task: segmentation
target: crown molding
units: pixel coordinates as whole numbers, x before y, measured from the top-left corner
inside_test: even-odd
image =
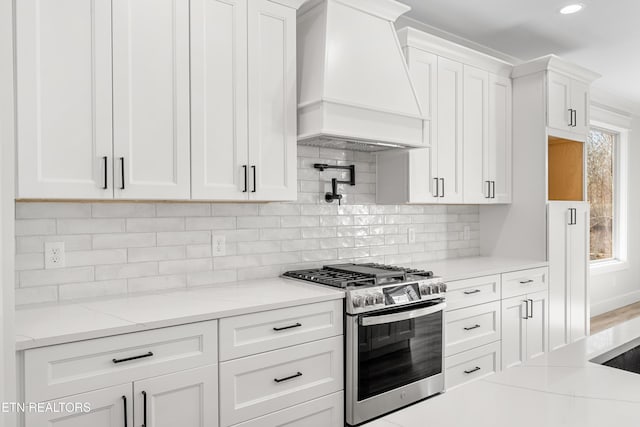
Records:
[[[572,78],[583,81],[589,84],[601,77],[601,75],[583,67],[552,54],[535,59],[515,66],[513,72],[512,77],[517,78],[544,71],[553,71],[571,76]]]

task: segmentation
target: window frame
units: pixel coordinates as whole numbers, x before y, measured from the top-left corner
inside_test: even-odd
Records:
[[[627,240],[628,222],[628,150],[629,128],[610,123],[614,120],[591,120],[590,126],[617,135],[614,150],[614,175],[613,179],[614,191],[613,195],[614,201],[613,236],[613,258],[602,260],[589,260],[590,272],[593,276],[629,269],[628,258],[628,244]]]

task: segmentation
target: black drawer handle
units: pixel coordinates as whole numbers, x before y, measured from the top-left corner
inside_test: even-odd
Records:
[[[521,284],[525,284],[532,283],[535,281],[532,279],[530,279],[528,280],[518,282]]]
[[[480,370],[481,368],[477,366],[474,368],[469,370],[465,370],[464,373],[466,374],[470,374]]]
[[[281,327],[273,327],[273,330],[276,331],[281,331],[294,328],[300,327],[303,325],[300,323],[295,323],[295,324],[287,326]]]
[[[296,374],[287,377],[281,378],[274,378],[274,380],[276,383],[280,383],[289,380],[299,377],[303,375],[301,372],[297,372]]]
[[[478,324],[473,325],[475,326],[467,327],[462,328],[467,331],[468,331],[482,327]]]
[[[475,289],[470,291],[466,291],[462,292],[466,295],[469,295],[481,292],[481,290],[477,289]]]
[[[148,352],[148,353],[141,355],[120,359],[112,359],[112,362],[115,364],[134,360],[144,358],[150,357],[154,355],[153,352]]]

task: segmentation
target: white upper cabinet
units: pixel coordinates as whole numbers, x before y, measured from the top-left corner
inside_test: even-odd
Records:
[[[566,132],[583,135],[583,139],[589,128],[589,107],[590,103],[589,94],[589,84],[585,82],[554,71],[548,71],[547,77],[548,103],[547,111],[548,117],[547,125],[551,128]]]
[[[249,71],[248,75],[249,165],[250,199],[259,201],[278,200],[295,200],[297,196],[297,184],[296,61],[296,9],[266,0],[250,0],[248,8],[248,51]]]
[[[33,0],[16,2],[18,198],[172,200],[295,200],[297,196],[296,49],[296,10],[304,0],[68,0],[60,4]]]
[[[111,161],[112,157],[111,6],[111,1],[69,0],[61,3],[39,0],[21,0],[16,2],[17,130],[17,169],[18,179],[17,198],[77,198],[108,199],[113,197]]]
[[[192,185],[192,198],[197,199],[238,200],[247,199],[248,191],[247,68],[247,0],[191,0],[191,94],[192,154],[191,163]]]
[[[511,203],[512,199],[512,147],[513,143],[512,128],[512,80],[508,77],[489,74],[489,142],[488,147],[489,175],[492,187],[492,191],[488,201],[494,203]]]
[[[190,195],[189,161],[190,151],[189,96],[189,0],[113,0],[113,85],[115,184],[115,197],[131,199],[188,199]]]
[[[492,191],[492,174],[489,156],[489,72],[465,65],[464,70],[464,202],[479,204],[491,199]]]
[[[437,179],[436,189],[440,202],[451,203],[461,203],[463,199],[462,165],[463,143],[463,64],[440,57],[438,61],[437,92],[437,144],[434,144],[434,157],[436,164],[434,175]]]
[[[266,201],[275,200],[295,200],[297,196],[296,57],[296,9],[266,0],[191,0],[191,89],[192,157],[191,161],[192,195],[193,199]]]
[[[377,202],[382,203],[422,203],[479,204],[511,202],[512,102],[511,65],[436,37],[410,28],[398,31],[410,73],[425,119],[425,148],[402,151],[380,152],[377,157]]]

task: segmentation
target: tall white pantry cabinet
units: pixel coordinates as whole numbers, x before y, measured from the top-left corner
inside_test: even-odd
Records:
[[[536,259],[547,259],[549,267],[548,316],[549,320],[548,349],[553,350],[589,335],[589,210],[586,191],[586,144],[589,127],[589,86],[599,75],[552,55],[513,67],[513,128],[514,138],[513,161],[513,186],[519,189],[514,192],[512,206],[482,206],[480,210],[481,230],[481,252],[502,256],[517,256]],[[503,356],[503,362],[509,364],[509,359]]]
[[[245,200],[294,200],[296,196],[296,10],[303,0],[71,0],[56,4],[39,0],[25,0],[16,3],[16,17],[18,180],[17,196],[22,199]]]

